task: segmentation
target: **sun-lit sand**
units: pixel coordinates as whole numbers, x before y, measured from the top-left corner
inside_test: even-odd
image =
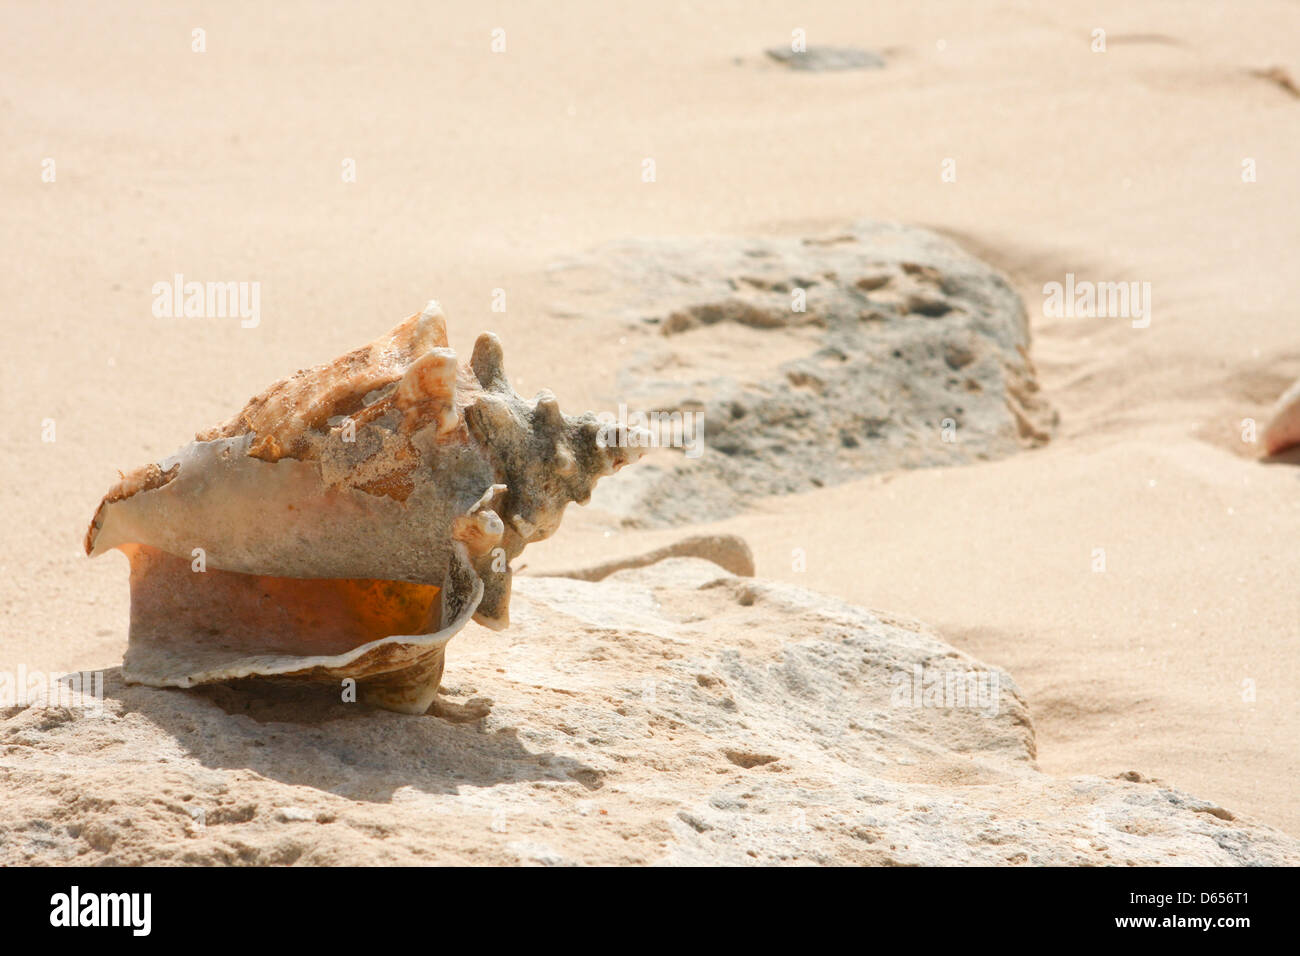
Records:
[[[902,4],[895,12],[849,2],[811,5],[735,3],[619,9],[600,4],[335,7],[323,15],[304,3],[234,9],[6,4],[0,44],[0,185],[3,433],[0,669],[116,667],[127,643],[126,561],[87,561],[80,545],[92,509],[119,470],[168,454],[280,376],[368,341],[436,295],[461,356],[484,328],[507,340],[517,390],[552,387],[566,411],[604,406],[621,344],[594,319],[549,318],[545,265],[603,240],[649,236],[804,234],[864,218],[916,223],[946,234],[1008,275],[1030,311],[1039,381],[1062,419],[1049,445],[988,464],[880,475],[802,495],[757,501],[747,514],[692,529],[629,531],[598,510],[571,509],[557,537],[528,551],[525,574],[595,563],[702,532],[737,533],[751,544],[759,574],[927,622],[951,644],[1015,675],[1037,727],[1039,766],[1055,774],[1140,772],[1300,834],[1300,469],[1294,457],[1266,463],[1251,430],[1300,373],[1300,317],[1295,306],[1300,98],[1257,70],[1299,74],[1300,9],[1293,4]],[[175,276],[261,283],[260,320],[155,317],[152,287]],[[1043,286],[1066,278],[1151,283],[1151,319],[1045,317]],[[798,28],[816,41],[883,51],[885,70],[795,74],[762,56]],[[506,29],[506,52],[490,51],[492,28]],[[206,53],[191,52],[193,29],[206,30]],[[656,182],[642,182],[643,159],[655,159]],[[1106,52],[1091,51],[1096,28],[1107,31]],[[491,310],[496,289],[506,290],[506,312]],[[806,570],[794,570],[792,549],[806,550]]]

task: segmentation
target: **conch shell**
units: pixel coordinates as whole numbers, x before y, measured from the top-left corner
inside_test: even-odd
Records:
[[[84,546],[91,557],[117,547],[130,558],[131,617],[123,677],[132,683],[180,687],[252,677],[338,682],[353,678],[364,700],[392,710],[422,714],[434,703],[443,669],[445,645],[471,618],[496,630],[508,625],[512,557],[557,529],[567,502],[586,503],[598,478],[639,457],[641,442],[590,414],[565,417],[549,391],[525,402],[506,382],[500,342],[491,332],[478,337],[469,365],[461,368],[448,346],[445,319],[436,301],[371,344],[275,383],[228,422],[203,432],[172,457],[126,474],[103,498],[88,529]]]
[[[1275,403],[1262,435],[1266,454],[1276,455],[1300,443],[1300,380],[1297,380]]]

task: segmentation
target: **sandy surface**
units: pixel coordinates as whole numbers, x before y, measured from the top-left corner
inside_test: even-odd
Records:
[[[706,528],[744,535],[763,575],[927,621],[961,649],[1014,674],[1037,725],[1039,766],[1052,773],[1144,772],[1293,833],[1300,833],[1300,717],[1295,703],[1300,684],[1300,468],[1260,462],[1239,431],[1300,374],[1294,289],[1300,100],[1250,71],[1279,66],[1299,76],[1300,8],[1284,2],[1189,8],[1187,4],[910,4],[893,14],[854,5],[719,4],[626,12],[615,22],[595,3],[430,13],[416,3],[371,10],[290,4],[215,10],[5,4],[0,50],[0,245],[3,441],[0,668],[76,669],[117,665],[126,642],[126,561],[86,561],[80,537],[113,472],[169,453],[277,377],[361,344],[437,295],[451,318],[452,345],[463,353],[484,327],[501,334],[519,392],[550,386],[568,411],[606,401],[618,343],[592,323],[549,318],[545,264],[600,241],[632,236],[783,235],[866,217],[919,223],[953,236],[1010,276],[1030,311],[1041,383],[1062,417],[1052,444],[996,463],[875,477],[806,495],[756,502],[752,512]],[[1044,319],[1041,286],[1071,273],[1095,280],[1151,282],[1153,313],[1149,329],[1118,319]],[[530,570],[566,567],[661,545],[686,532],[625,532],[608,516],[575,508],[558,537],[524,556]],[[179,272],[196,279],[261,282],[262,321],[154,318],[151,286]],[[798,26],[817,41],[884,50],[883,71],[793,75],[761,56]],[[490,53],[490,30],[507,29],[507,52]],[[206,29],[207,53],[190,52],[193,28]],[[1107,29],[1107,52],[1089,51],[1094,28]],[[956,159],[957,183],[940,182],[943,159]],[[655,158],[657,182],[640,182],[643,158]],[[507,312],[490,311],[494,288],[507,290]],[[1244,158],[1255,159],[1258,182],[1241,182]],[[807,550],[807,571],[791,570],[794,547]],[[341,181],[344,159],[356,159],[357,182]],[[43,159],[55,159],[57,181],[41,182]],[[1092,571],[1093,548],[1105,548],[1106,572]],[[57,441],[42,442],[44,420],[54,419]]]

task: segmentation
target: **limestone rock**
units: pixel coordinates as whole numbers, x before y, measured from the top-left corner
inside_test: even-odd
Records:
[[[678,418],[649,425],[673,451],[654,455],[616,488],[598,489],[597,501],[642,527],[715,519],[745,510],[757,496],[804,491],[892,469],[959,464],[1000,457],[1049,441],[1057,416],[1039,392],[1030,352],[1029,326],[1022,300],[999,273],[935,233],[913,227],[870,222],[817,238],[654,240],[613,242],[552,269],[552,282],[564,286],[569,308],[621,319],[628,357],[615,383],[617,398],[633,412],[654,412]]]
[[[7,797],[0,805],[0,864],[812,864],[1300,864],[1300,841],[1141,776],[1057,779],[1037,771],[1031,715],[1010,676],[959,653],[922,627],[785,585],[736,576],[698,558],[674,558],[593,581],[524,577],[517,581],[511,631],[470,628],[446,691],[491,710],[475,723],[456,723],[345,704],[315,684],[276,688],[221,685],[186,691],[125,685],[110,671],[102,715],[68,706],[12,707],[0,714]]]

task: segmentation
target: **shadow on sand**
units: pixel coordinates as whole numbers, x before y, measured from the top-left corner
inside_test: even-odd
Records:
[[[156,688],[124,684],[119,667],[104,671],[104,701],[120,703],[123,719],[135,715],[149,721],[204,767],[225,770],[247,770],[290,785],[307,786],[355,800],[388,803],[396,790],[408,787],[435,794],[457,793],[461,787],[481,788],[527,781],[575,782],[592,791],[603,785],[600,772],[568,757],[527,749],[515,727],[490,729],[488,719],[456,724],[434,716],[408,716],[341,701],[338,687],[319,685],[294,685],[244,681],[189,690]]]

